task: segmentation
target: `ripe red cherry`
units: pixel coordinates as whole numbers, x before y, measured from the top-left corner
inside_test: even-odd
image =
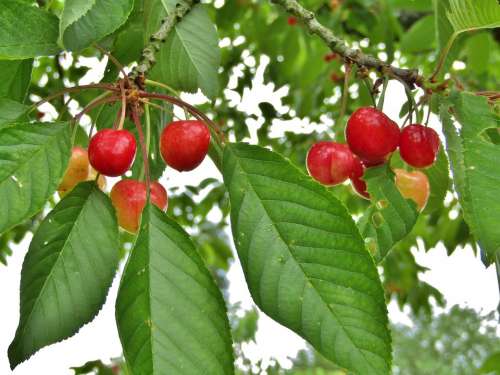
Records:
[[[88,179],[89,173],[89,160],[87,150],[80,147],[73,147],[71,156],[67,168],[60,184],[58,188],[59,195],[63,197],[70,191],[79,183]]]
[[[361,178],[364,176],[365,168],[363,164],[355,155],[353,159],[352,169],[351,173],[349,177],[352,185],[355,191],[363,198],[370,199],[370,196],[368,192],[366,182]]]
[[[413,124],[404,128],[401,133],[399,149],[400,149],[400,154],[403,160],[410,165],[417,168],[424,168],[432,165],[435,161],[439,150],[440,142],[438,134],[431,128],[418,124]]]
[[[115,184],[112,189],[110,194],[111,200],[116,210],[119,225],[124,229],[135,234],[139,227],[139,220],[146,202],[146,186],[144,182],[131,179],[124,179]],[[167,192],[163,186],[156,181],[151,184],[150,196],[151,202],[162,210],[166,209],[168,202]]]
[[[190,171],[197,167],[203,160],[207,154],[210,142],[210,133],[207,127],[203,122],[194,120],[184,120],[180,121],[175,121],[169,124],[162,132],[160,142],[160,149],[162,157],[167,164],[178,171]]]
[[[288,17],[287,21],[288,25],[293,26],[295,26],[298,22],[297,18],[293,16],[289,16],[291,17]]]
[[[382,112],[372,107],[362,107],[355,111],[349,119],[346,128],[346,138],[350,148],[354,154],[360,157],[366,164],[371,166],[384,163],[390,154],[398,147],[399,141],[400,131],[396,123],[390,119]]]
[[[114,177],[124,174],[131,166],[135,156],[136,150],[136,142],[134,136],[129,131],[125,130],[104,129],[98,132],[91,138],[88,151],[90,163],[95,170],[104,175]]]
[[[324,141],[315,144],[311,147],[307,155],[307,166],[309,174],[316,180],[325,185],[334,185],[339,184],[348,179],[352,169],[353,158],[354,156],[347,145],[334,142]]]

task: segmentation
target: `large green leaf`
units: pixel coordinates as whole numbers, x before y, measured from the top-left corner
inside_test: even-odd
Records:
[[[7,59],[23,59],[38,56],[52,55],[58,52],[60,49],[57,44],[58,32],[58,20],[56,16],[41,9],[32,6],[18,0],[10,0],[8,1],[2,1],[0,8],[0,58]]]
[[[27,59],[25,60],[8,60],[0,61],[0,72],[2,72],[2,78],[0,81],[0,98],[5,97],[18,102],[24,102],[31,79],[33,59]]]
[[[6,98],[0,98],[0,126],[11,123],[19,119],[22,115],[26,113],[29,107],[13,100]]]
[[[230,196],[232,232],[250,291],[255,302],[270,317],[301,335],[326,357],[343,367],[361,375],[389,374],[391,365],[391,342],[387,324],[387,311],[378,273],[372,258],[365,248],[364,243],[354,222],[344,207],[331,193],[302,173],[281,156],[261,147],[242,144],[229,144],[225,146],[223,169],[224,180]]]
[[[218,70],[220,62],[220,53],[217,32],[204,6],[198,4],[175,27],[175,31],[170,34],[157,56],[158,62],[151,73],[153,78],[166,83],[180,90],[194,93],[199,87],[205,95],[210,98],[216,97],[219,89],[218,76]],[[175,7],[175,2],[164,1],[165,7],[160,4],[158,0],[151,0],[145,10],[146,15],[147,31],[145,35],[147,39],[157,28],[162,17],[172,10],[171,3]]]
[[[62,176],[65,171],[70,155],[70,129],[68,123],[38,124],[19,123],[5,126],[0,129],[0,194],[2,201],[0,208],[0,234],[33,215],[42,208],[47,200],[55,191]]]
[[[482,134],[487,129],[499,127],[500,123],[498,118],[490,109],[486,98],[467,93],[455,93],[449,102],[442,104],[440,110],[441,117],[447,142],[447,149],[452,168],[454,184],[464,213],[464,217],[480,247],[486,254],[488,258],[488,263],[493,262],[496,254],[500,251],[500,236],[498,214],[500,210],[500,201],[498,197],[498,186],[500,186],[500,171],[498,167],[498,160],[500,160],[500,146],[487,141]],[[455,118],[461,125],[460,132],[455,128],[449,113],[450,106],[453,111]]]
[[[144,211],[139,235],[124,272],[119,291],[116,306],[117,323],[126,361],[134,375],[184,374],[189,375],[204,374],[221,375],[234,373],[230,331],[223,299],[221,294],[188,236],[181,227],[155,206],[148,204]]]
[[[447,16],[452,26],[456,33],[461,33],[467,31],[480,29],[500,27],[500,5],[497,0],[449,0],[449,11],[447,12]]]
[[[369,249],[374,255],[377,261],[381,261],[387,254],[391,248],[410,233],[418,218],[418,213],[414,202],[406,199],[401,195],[394,182],[394,174],[391,170],[388,165],[367,169],[364,178],[367,183],[368,188],[373,204],[364,214],[359,221],[358,225],[367,245]]]
[[[430,187],[430,195],[424,211],[425,214],[432,212],[442,207],[444,199],[450,185],[449,166],[448,160],[445,152],[444,151],[444,146],[441,146],[438,155],[436,162],[430,167],[422,171],[428,176]]]
[[[60,22],[60,43],[70,50],[80,50],[110,34],[124,24],[132,11],[134,6],[134,0],[66,0]]]
[[[113,207],[108,197],[100,191],[94,182],[87,182],[78,185],[69,195],[64,198],[44,220],[35,234],[23,264],[21,277],[20,320],[16,335],[8,351],[12,369],[43,347],[69,337],[78,331],[80,327],[93,319],[103,304],[118,265],[118,228]]]
[[[411,53],[426,51],[432,50],[435,46],[435,15],[428,15],[415,22],[410,29],[405,32],[401,39],[401,48],[402,52]]]

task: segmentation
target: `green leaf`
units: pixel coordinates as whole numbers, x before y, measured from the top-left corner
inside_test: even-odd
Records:
[[[14,121],[19,119],[22,115],[26,113],[29,107],[13,100],[6,98],[0,98],[0,126],[11,123]]]
[[[0,97],[5,97],[18,102],[24,102],[31,78],[33,59],[27,59],[25,60],[18,60],[0,61],[0,72],[2,72],[2,78],[0,81]]]
[[[195,92],[199,88],[208,97],[212,99],[217,96],[219,90],[218,75],[218,70],[220,62],[220,53],[217,32],[204,6],[198,5],[191,10],[175,28],[175,32],[171,33],[157,55],[158,62],[150,73],[154,79],[164,82],[179,90],[190,92]],[[165,16],[165,10],[156,4],[151,4],[146,13],[151,20],[150,24],[157,25],[160,19]],[[151,34],[146,33],[148,39]]]
[[[60,22],[60,43],[69,50],[80,50],[89,46],[93,43],[116,31],[120,26],[124,24],[132,11],[134,6],[134,0],[66,0]]]
[[[439,209],[443,206],[443,202],[450,185],[449,166],[448,160],[444,151],[444,146],[441,146],[438,155],[436,162],[429,168],[421,170],[428,176],[430,187],[430,195],[426,206],[423,212],[427,214]]]
[[[478,371],[478,374],[500,374],[500,352],[497,352],[490,355],[486,359],[483,363]]]
[[[116,304],[116,315],[119,333],[126,361],[134,375],[176,374],[180,375],[213,374],[234,374],[231,338],[224,301],[220,292],[188,236],[180,226],[153,205],[148,204],[144,210],[139,234],[123,275]]]
[[[486,98],[467,93],[454,93],[450,101],[441,105],[440,113],[447,142],[447,150],[452,166],[454,184],[464,213],[464,217],[481,249],[485,252],[488,258],[487,264],[492,262],[500,249],[500,236],[498,216],[500,209],[500,201],[498,197],[498,186],[500,186],[500,172],[497,165],[500,158],[500,146],[487,141],[482,134],[486,129],[499,127],[499,119],[491,112]],[[450,106],[454,113],[454,117],[461,125],[460,132],[455,128],[449,113]]]
[[[368,168],[364,176],[364,180],[366,181],[373,205],[364,213],[358,224],[361,232],[370,251],[375,254],[375,259],[379,262],[383,259],[392,248],[396,244],[410,233],[414,226],[418,217],[416,206],[413,201],[405,199],[400,193],[394,182],[394,175],[388,165],[378,167]]]
[[[429,15],[422,18],[413,24],[411,28],[404,33],[401,39],[401,48],[402,52],[411,53],[426,51],[431,50],[435,47],[435,19],[434,15]]]
[[[242,144],[229,144],[225,146],[223,169],[224,180],[230,196],[232,232],[248,285],[255,303],[270,317],[302,336],[326,357],[339,365],[360,375],[389,374],[391,365],[391,340],[387,325],[387,312],[383,293],[375,264],[366,249],[354,222],[344,207],[329,191],[306,176],[281,156],[264,148]]]
[[[56,54],[60,49],[57,44],[58,30],[58,20],[56,16],[39,8],[29,5],[18,0],[10,0],[8,1],[3,1],[0,10],[0,58],[7,59],[24,59],[39,56],[44,56]]]
[[[500,27],[500,5],[497,0],[449,0],[449,11],[447,11],[447,16],[449,21],[456,33],[480,29]]]
[[[3,202],[0,206],[0,234],[38,212],[56,189],[65,170],[70,156],[70,128],[68,123],[54,123],[49,125],[38,123],[17,123],[0,128],[0,192]]]
[[[490,57],[495,50],[496,47],[496,43],[489,32],[483,32],[472,36],[467,41],[466,47],[467,63],[467,67],[472,71],[478,74],[480,74],[488,71],[490,67]]]
[[[53,211],[47,215],[34,236],[23,264],[21,277],[20,320],[15,337],[8,351],[10,362],[12,369],[43,347],[59,341],[76,333],[80,327],[89,322],[95,317],[104,302],[118,265],[118,228],[113,207],[108,197],[92,182],[86,182],[78,185],[70,194],[57,204]]]

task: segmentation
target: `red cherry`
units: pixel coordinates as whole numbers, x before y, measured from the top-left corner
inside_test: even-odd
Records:
[[[329,62],[336,59],[337,58],[337,54],[335,53],[329,53],[325,55],[324,56],[323,58],[325,62]]]
[[[289,16],[291,17],[288,17],[287,21],[289,26],[295,26],[298,22],[297,18],[293,16]]]
[[[134,136],[129,131],[125,130],[103,129],[95,134],[90,141],[88,150],[90,163],[98,172],[106,176],[116,177],[125,173],[131,166],[135,156],[136,150],[136,142]]]
[[[410,165],[417,168],[424,168],[432,165],[435,161],[439,150],[440,142],[438,134],[431,128],[418,124],[414,124],[406,127],[402,130],[400,140],[400,154],[403,160]]]
[[[370,199],[370,196],[368,192],[366,182],[362,178],[366,169],[360,159],[355,156],[354,155],[352,167],[352,171],[349,177],[350,177],[351,182],[354,189],[362,198]]]
[[[307,167],[310,175],[319,182],[326,185],[334,185],[339,184],[348,179],[352,169],[353,158],[354,156],[346,144],[342,144],[334,142],[318,142],[311,147],[307,155]]]
[[[110,194],[111,200],[116,210],[119,225],[124,229],[135,234],[139,227],[139,219],[146,202],[146,186],[144,182],[131,179],[124,179],[115,184],[112,189]],[[168,202],[167,192],[163,186],[156,181],[151,184],[150,196],[151,202],[162,210],[166,209]]]
[[[185,120],[181,121],[175,121],[169,124],[162,132],[160,142],[160,150],[162,156],[166,164],[179,171],[190,171],[197,167],[203,160],[207,154],[210,142],[210,133],[207,127],[203,122],[194,120]]]
[[[399,128],[395,122],[390,119],[382,112],[372,107],[362,107],[355,111],[349,119],[346,128],[346,139],[352,152],[358,156],[369,165],[375,165],[384,163],[390,154],[398,147],[400,132]]]

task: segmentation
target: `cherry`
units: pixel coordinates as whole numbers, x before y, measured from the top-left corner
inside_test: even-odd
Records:
[[[425,207],[430,194],[430,186],[428,178],[424,173],[420,171],[408,172],[402,169],[393,169],[396,175],[395,180],[396,185],[402,196],[415,202],[420,211]]]
[[[334,185],[339,184],[348,179],[352,169],[353,158],[354,156],[347,145],[334,142],[324,141],[313,144],[307,155],[307,166],[309,174],[315,179],[321,183],[327,185]]]
[[[166,164],[179,171],[188,171],[192,170],[201,164],[207,154],[210,142],[210,133],[207,127],[203,122],[195,120],[172,121],[162,132],[160,142],[160,152]]]
[[[349,119],[346,128],[346,139],[352,152],[361,158],[366,164],[371,166],[381,164],[385,162],[390,154],[398,147],[400,132],[399,128],[395,122],[390,119],[382,112],[375,108],[369,107],[362,107],[355,111]]]
[[[72,148],[72,152],[69,160],[67,168],[60,184],[58,188],[59,195],[63,197],[70,191],[79,183],[83,181],[87,180],[89,173],[89,159],[88,154],[86,149],[77,146]]]
[[[131,179],[123,179],[114,185],[110,194],[111,200],[116,210],[119,225],[124,229],[135,234],[139,227],[139,219],[146,202],[146,186],[144,182]],[[151,183],[150,197],[151,202],[162,210],[166,209],[168,202],[168,197],[165,189],[158,181]]]
[[[370,199],[370,195],[368,194],[366,182],[362,178],[366,169],[360,159],[355,156],[354,155],[351,173],[349,177],[352,185],[355,191],[363,198]]]
[[[104,129],[95,134],[91,139],[89,145],[89,154],[90,164],[100,173],[106,176],[115,177],[123,174],[132,166],[136,151],[136,142],[132,133],[126,130]]]
[[[424,168],[432,165],[435,161],[439,150],[440,142],[438,134],[431,128],[418,124],[413,124],[404,128],[401,133],[399,149],[400,149],[400,154],[403,160],[410,165],[417,168]]]
[[[323,58],[325,62],[330,62],[338,58],[337,54],[332,52],[333,53],[329,53],[325,55],[324,56]]]
[[[293,26],[295,26],[298,22],[297,18],[293,16],[289,16],[291,17],[288,17],[287,21],[288,25]]]

